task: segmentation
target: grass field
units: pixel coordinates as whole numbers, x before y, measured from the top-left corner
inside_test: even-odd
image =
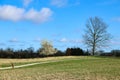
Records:
[[[79,57],[71,56],[65,57],[67,56],[62,56],[64,57],[54,57],[40,58],[26,59],[0,59],[0,67],[8,67],[12,64],[10,63],[14,63],[14,65],[19,65],[32,63],[41,62],[54,61],[60,60],[64,60],[65,58],[65,60],[74,59],[79,59]],[[85,57],[80,57],[83,58]]]
[[[50,58],[34,59],[0,59],[0,65],[2,66],[3,64],[6,65],[10,63],[10,62],[17,63],[24,63],[22,64],[29,62],[27,63],[37,62],[52,61],[59,60],[63,60],[63,61],[48,63],[37,65],[21,68],[17,69],[5,70],[0,70],[0,80],[120,80],[120,58],[116,58],[96,57],[83,57],[85,56],[79,57],[74,57],[71,56],[67,57],[54,57]]]

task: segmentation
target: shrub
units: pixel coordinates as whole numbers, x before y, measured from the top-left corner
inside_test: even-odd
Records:
[[[71,55],[75,56],[84,55],[84,51],[82,49],[78,48],[67,48],[66,53],[67,56]]]
[[[59,50],[60,51],[58,51],[53,55],[56,56],[65,56],[65,53]]]

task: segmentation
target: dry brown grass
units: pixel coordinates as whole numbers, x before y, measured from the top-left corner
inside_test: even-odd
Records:
[[[69,59],[73,58],[73,59],[78,57],[74,56],[64,56],[62,57],[50,57],[44,58],[40,58],[26,59],[0,59],[0,66],[1,64],[14,63],[21,63],[24,62],[22,63],[27,62],[32,62],[45,61],[58,60],[65,59]],[[82,58],[82,57],[81,56],[81,58]]]
[[[115,77],[113,76],[109,76],[97,74],[93,74],[89,73],[81,74],[78,76],[79,75],[74,75],[70,73],[66,72],[60,72],[52,73],[48,73],[42,72],[44,73],[41,72],[27,73],[30,72],[30,70],[27,72],[26,71],[28,70],[23,71],[25,70],[19,70],[15,71],[17,70],[13,70],[11,71],[5,71],[3,75],[2,74],[2,78],[0,75],[0,80],[120,80],[120,77],[119,76]]]
[[[57,61],[62,60],[68,59],[66,60],[73,59],[85,59],[86,57],[86,59],[90,57],[85,56],[87,57],[83,56],[79,57],[81,56],[77,57],[79,56],[63,56],[61,57],[50,57],[42,58],[38,58],[24,59],[1,59],[0,57],[0,68],[4,65],[8,65],[8,66],[12,64],[10,63],[16,64],[17,62],[17,64],[21,63],[19,64],[26,63],[24,64],[29,63],[40,62],[51,61],[55,61],[59,60]]]
[[[120,59],[109,58],[105,58],[87,57],[78,57],[70,56],[68,57],[53,57],[49,58],[35,59],[28,59],[28,61],[42,61],[59,60],[65,59],[65,61],[60,62],[50,63],[38,65],[28,67],[24,68],[15,69],[7,70],[1,70],[0,73],[0,80],[120,80],[120,71],[119,73],[120,67]],[[26,61],[26,59],[22,59],[22,62],[24,62]],[[17,60],[19,60],[14,62],[21,62],[18,58]],[[7,61],[6,62],[7,64]]]

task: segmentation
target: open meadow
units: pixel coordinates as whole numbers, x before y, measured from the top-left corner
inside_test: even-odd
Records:
[[[41,62],[56,61],[57,59],[57,62],[46,63],[30,66],[21,68],[5,70],[0,70],[0,80],[120,80],[120,58],[106,57],[100,57],[82,56],[69,56],[67,57],[55,57],[32,59],[0,59],[0,66],[3,67],[5,67],[1,65],[5,65],[9,66],[10,62],[15,63],[17,64],[15,65],[25,64],[30,63]]]

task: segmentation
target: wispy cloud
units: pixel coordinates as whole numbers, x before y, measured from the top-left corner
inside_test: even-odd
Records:
[[[24,47],[25,45],[26,44],[21,44],[18,46]]]
[[[23,8],[19,8],[15,6],[7,5],[3,5],[5,6],[0,6],[0,20],[4,20],[17,21],[22,21],[22,20],[26,21],[30,21],[40,23],[44,22],[49,20],[52,15],[53,12],[52,11],[50,8],[42,8],[41,10],[37,11],[35,9],[31,9],[27,11]]]
[[[17,38],[14,38],[8,41],[14,43],[19,42]]]
[[[23,0],[23,5],[24,7],[28,7],[29,5],[33,0]]]
[[[115,4],[120,0],[105,0],[102,2],[100,2],[96,5],[110,5]]]
[[[3,43],[0,43],[0,46],[5,46],[7,44]]]
[[[66,38],[63,38],[58,41],[62,42],[68,42],[70,41]]]
[[[111,19],[113,20],[111,21],[120,22],[120,17],[116,17]]]
[[[62,7],[67,5],[68,1],[69,0],[51,0],[51,5],[58,7]]]
[[[111,40],[110,43],[112,45],[120,45],[120,39],[116,38],[118,39]]]
[[[70,43],[82,43],[83,41],[79,39],[71,39],[63,38],[57,41],[67,43],[69,42]]]
[[[69,2],[69,6],[76,6],[80,5],[80,0],[71,0],[71,2]]]
[[[37,38],[32,41],[36,42],[41,42],[42,39],[41,38]]]
[[[55,37],[60,37],[62,35],[59,33],[57,34],[53,34],[50,36]]]
[[[77,40],[72,40],[69,42],[76,43],[82,43],[84,41],[80,40],[76,39]]]
[[[59,7],[71,6],[69,7],[74,6],[80,5],[80,0],[51,0],[51,5],[61,8]]]

